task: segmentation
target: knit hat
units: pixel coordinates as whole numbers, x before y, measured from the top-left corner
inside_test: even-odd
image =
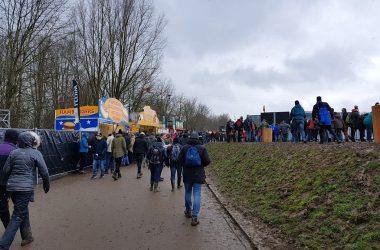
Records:
[[[14,144],[17,144],[19,133],[17,130],[13,129],[9,129],[5,131],[4,137],[4,141],[6,142],[10,142]]]

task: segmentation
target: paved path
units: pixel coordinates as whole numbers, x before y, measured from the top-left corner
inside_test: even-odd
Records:
[[[35,202],[30,204],[31,223],[35,241],[28,247],[20,247],[21,240],[19,234],[14,241],[12,249],[81,250],[88,249],[193,249],[250,249],[250,245],[236,228],[208,190],[204,186],[202,201],[203,201],[200,218],[200,226],[191,228],[190,220],[183,216],[183,188],[171,193],[169,185],[170,172],[166,167],[163,173],[165,181],[160,183],[161,192],[153,193],[149,191],[149,173],[147,169],[143,169],[143,178],[139,180],[135,179],[137,167],[133,166],[121,169],[123,178],[115,182],[109,175],[102,179],[90,180],[90,174],[84,175],[70,175],[52,182],[50,192],[45,195],[42,191],[42,187],[38,185]]]

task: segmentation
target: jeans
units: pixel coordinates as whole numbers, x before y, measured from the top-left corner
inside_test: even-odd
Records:
[[[304,141],[306,140],[305,136],[304,125],[304,121],[302,120],[295,120],[293,121],[294,131],[294,140],[295,142]]]
[[[163,168],[163,164],[150,164],[150,165],[149,169],[150,167],[151,176],[150,180],[151,184],[156,183],[157,183],[161,180],[160,179],[161,172]]]
[[[6,191],[6,186],[0,186],[0,217],[5,229],[8,225],[10,220],[10,215],[8,201],[8,195]]]
[[[341,143],[344,143],[344,140],[343,129],[339,128],[335,131],[337,135],[337,136],[340,140]]]
[[[115,161],[112,155],[112,152],[106,152],[105,167],[105,171],[108,172],[108,171],[111,167],[111,171],[112,173],[115,169]]]
[[[251,141],[252,135],[252,131],[251,130],[247,130],[246,133],[246,140],[247,142],[251,142],[252,140]]]
[[[335,132],[332,129],[331,125],[320,125],[320,143],[328,142],[328,138],[327,131],[332,135],[334,140],[339,141],[339,139]]]
[[[12,192],[10,195],[12,200],[14,204],[14,210],[10,221],[0,241],[0,249],[9,249],[14,239],[16,232],[20,227],[20,231],[22,239],[28,239],[31,235],[31,231],[30,226],[28,205],[30,201],[33,196],[33,191],[27,191],[23,192]]]
[[[141,169],[142,165],[145,155],[143,154],[137,154],[135,157],[137,161],[138,173],[138,174],[141,173]]]
[[[176,164],[172,163],[170,167],[171,171],[171,181],[173,181],[174,182],[176,178],[175,177],[177,172],[177,180],[178,186],[181,182],[182,172],[182,166],[181,166],[178,164]]]
[[[101,174],[102,177],[104,175],[105,167],[105,162],[107,161],[103,160],[95,160],[94,158],[93,163],[93,176],[97,176],[97,169],[100,168]]]
[[[188,212],[192,211],[192,218],[198,218],[199,212],[200,212],[201,202],[201,196],[202,184],[198,183],[184,183],[185,187],[185,203],[186,211]],[[192,195],[193,197],[193,203],[192,200]]]

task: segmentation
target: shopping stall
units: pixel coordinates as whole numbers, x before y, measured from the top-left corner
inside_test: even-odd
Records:
[[[99,106],[80,106],[80,124],[74,124],[75,119],[74,108],[61,109],[55,110],[55,130],[78,130],[83,131],[96,132],[100,131],[103,135],[107,135],[120,129],[123,131],[129,131],[130,127],[128,121],[128,112],[125,108],[120,101],[114,98],[103,98],[99,100]]]
[[[158,119],[156,111],[155,111],[149,106],[144,106],[143,111],[139,113],[139,119],[137,123],[139,127],[139,131],[141,132],[150,133],[158,133],[161,126],[159,119]]]

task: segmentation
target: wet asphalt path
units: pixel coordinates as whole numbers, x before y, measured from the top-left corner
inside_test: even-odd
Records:
[[[114,182],[109,174],[102,179],[90,180],[90,174],[82,175],[70,175],[51,182],[51,191],[45,195],[41,186],[37,187],[35,202],[30,204],[30,213],[32,229],[35,240],[29,247],[21,247],[19,233],[15,239],[11,249],[38,249],[55,250],[76,249],[80,250],[89,249],[228,249],[251,249],[249,244],[241,233],[227,216],[206,187],[202,191],[202,205],[200,219],[200,225],[191,228],[190,220],[183,216],[184,204],[183,200],[184,189],[177,189],[174,193],[170,191],[170,172],[168,168],[164,169],[163,176],[165,180],[159,184],[161,189],[159,193],[153,193],[149,191],[149,173],[147,168],[143,169],[143,179],[136,180],[136,166],[121,168],[123,178]]]

